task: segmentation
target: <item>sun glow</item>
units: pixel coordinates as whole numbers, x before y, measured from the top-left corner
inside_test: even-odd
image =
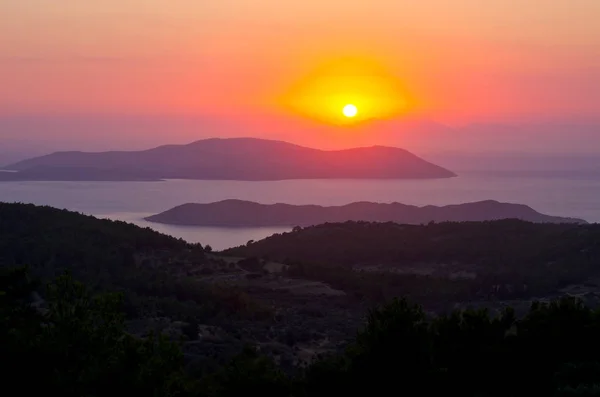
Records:
[[[352,118],[356,116],[358,112],[358,110],[356,106],[352,104],[349,104],[345,106],[342,111],[345,117]]]
[[[324,64],[303,78],[297,81],[285,95],[281,97],[280,103],[295,113],[328,123],[339,124],[355,123],[371,119],[385,119],[405,112],[407,108],[406,95],[393,75],[378,63],[360,58],[343,58]]]

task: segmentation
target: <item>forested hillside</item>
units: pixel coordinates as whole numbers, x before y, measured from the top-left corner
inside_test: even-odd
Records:
[[[600,331],[600,311],[571,296],[573,283],[597,292],[598,227],[594,225],[538,225],[514,221],[416,226],[362,223],[331,224],[293,231],[223,253],[210,253],[201,247],[125,223],[108,221],[56,209],[18,204],[0,204],[0,353],[11,365],[1,378],[5,387],[27,394],[49,393],[70,396],[106,396],[120,392],[128,395],[233,397],[245,394],[288,397],[328,396],[354,393],[384,395],[393,388],[407,395],[436,395],[447,393],[476,397],[600,395],[600,347],[597,336]],[[582,296],[589,305],[598,305],[587,293]],[[469,305],[490,309],[466,309]],[[551,303],[537,303],[539,297]]]
[[[264,270],[252,271],[238,258],[222,258],[205,251],[201,245],[186,242],[129,224],[100,219],[54,208],[20,204],[0,204],[0,267],[27,266],[30,276],[42,285],[67,271],[77,280],[82,281],[94,292],[117,292],[122,293],[128,331],[141,335],[153,330],[166,332],[176,339],[184,337],[186,360],[203,368],[235,353],[247,343],[261,343],[263,351],[281,358],[288,368],[313,356],[312,347],[327,351],[338,349],[339,344],[354,334],[367,306],[348,301],[343,294],[331,296],[326,301],[322,301],[321,291],[336,294],[328,286],[317,282],[285,278],[279,273],[271,274]],[[41,287],[38,293],[45,300],[44,291]],[[296,343],[304,344],[302,348],[293,349]]]
[[[573,284],[593,281],[600,273],[600,225],[537,224],[514,220],[502,220],[493,222],[433,223],[426,225],[402,225],[390,223],[349,222],[294,229],[290,233],[279,234],[226,251],[226,255],[251,256],[287,263],[289,275],[324,281],[345,291],[380,300],[402,295],[410,296],[419,302],[434,306],[442,302],[466,302],[470,301],[539,298],[558,293],[561,289]]]
[[[166,310],[177,313],[177,317],[189,315],[211,316],[235,311],[235,307],[227,307],[230,302],[227,297],[235,299],[235,291],[225,291],[188,280],[185,276],[187,270],[201,267],[208,263],[202,246],[188,244],[184,241],[160,234],[148,228],[142,228],[119,221],[102,220],[68,211],[22,204],[0,204],[0,264],[7,266],[27,266],[32,276],[48,280],[69,271],[74,277],[87,283],[96,291],[121,291],[125,293],[127,306],[133,315],[146,315],[149,309],[159,315]]]

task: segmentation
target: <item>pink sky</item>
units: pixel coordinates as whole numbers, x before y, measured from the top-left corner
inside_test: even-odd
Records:
[[[343,56],[369,61],[385,69],[385,80],[399,87],[399,96],[410,99],[410,107],[392,118],[420,117],[454,126],[488,121],[512,123],[572,120],[600,121],[600,0],[423,0],[415,1],[379,0],[307,0],[303,1],[257,0],[4,0],[0,4],[0,115],[51,114],[179,115],[246,120],[264,124],[265,131],[285,120],[295,130],[314,123],[282,105],[280,97],[321,64]],[[189,141],[212,133],[189,133]]]

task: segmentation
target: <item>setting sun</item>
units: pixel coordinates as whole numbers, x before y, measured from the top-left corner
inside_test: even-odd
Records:
[[[279,99],[280,103],[294,113],[327,123],[344,125],[358,123],[371,119],[385,119],[402,113],[407,110],[406,92],[402,88],[395,75],[385,67],[383,63],[366,57],[346,57],[334,58],[317,66],[295,82]]]
[[[356,106],[352,104],[347,104],[343,109],[343,115],[349,118],[355,117],[357,115],[358,111]]]

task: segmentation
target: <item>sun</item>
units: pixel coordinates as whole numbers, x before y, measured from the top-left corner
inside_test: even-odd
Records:
[[[407,112],[412,107],[404,87],[395,75],[396,71],[388,69],[383,60],[358,55],[356,56],[337,56],[327,59],[317,59],[314,67],[294,81],[275,98],[277,105],[296,116],[301,115],[321,122],[343,126],[361,125],[361,121],[389,119]]]
[[[342,111],[345,117],[352,118],[356,116],[358,112],[358,110],[356,106],[352,104],[349,104],[345,105]]]

